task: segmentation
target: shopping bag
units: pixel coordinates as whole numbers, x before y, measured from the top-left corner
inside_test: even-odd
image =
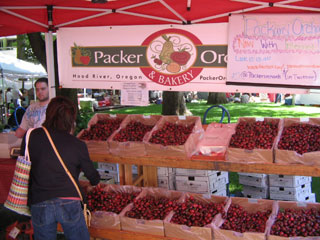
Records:
[[[29,176],[31,168],[31,162],[29,158],[28,146],[29,138],[30,134],[33,129],[27,130],[26,139],[25,156],[18,156],[16,164],[14,174],[11,185],[8,195],[7,199],[4,204],[5,207],[15,212],[23,215],[30,216],[30,210],[28,206],[27,207],[28,194]]]

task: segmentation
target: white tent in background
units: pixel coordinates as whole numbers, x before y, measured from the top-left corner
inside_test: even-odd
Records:
[[[29,81],[25,81],[24,86],[25,89],[29,89],[32,88],[33,79],[42,77],[48,75],[42,65],[38,65],[18,59],[14,57],[0,52],[0,69],[1,79],[0,84],[3,90],[9,87],[13,88],[15,87],[22,88],[22,82],[18,79],[26,79]]]
[[[8,87],[22,89],[22,84],[25,89],[31,89],[33,85],[33,79],[47,76],[46,72],[42,65],[38,65],[18,59],[14,57],[0,52],[0,89],[2,89],[3,95],[2,93],[3,103],[5,100],[5,91]],[[7,116],[6,112],[7,110],[5,107],[5,121],[7,121]],[[26,79],[26,81],[22,81],[18,79]]]

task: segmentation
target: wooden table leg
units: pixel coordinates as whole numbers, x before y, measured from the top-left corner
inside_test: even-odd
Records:
[[[124,176],[125,181],[125,185],[131,185],[133,184],[132,171],[132,165],[125,164],[124,166],[125,174],[125,178]]]
[[[119,177],[120,185],[125,185],[125,171],[124,164],[119,164]]]
[[[151,166],[143,166],[144,185],[144,187],[156,187],[158,186],[157,179],[157,167]]]

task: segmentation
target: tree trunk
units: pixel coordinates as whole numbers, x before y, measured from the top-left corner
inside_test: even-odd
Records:
[[[41,35],[41,33],[30,33],[29,35],[28,33],[29,40],[33,51],[35,55],[44,68],[47,70],[46,59],[46,55],[45,42]],[[54,49],[55,77],[55,83],[56,95],[58,96],[60,95],[65,96],[69,98],[78,106],[77,97],[77,89],[61,88],[59,88],[60,85],[59,80],[58,69],[57,52],[57,48],[56,39],[54,42]]]
[[[210,92],[208,97],[207,104],[223,104],[228,102],[226,96],[226,94],[225,93],[217,92]]]
[[[41,35],[41,33],[37,32],[39,33],[31,33],[27,34],[30,42],[31,47],[34,53],[38,60],[45,69],[46,70],[47,70],[46,55],[46,53],[45,42]]]
[[[27,59],[26,58],[25,49],[26,45],[25,40],[24,42],[25,36],[23,35],[17,35],[17,58],[23,60]]]
[[[184,92],[176,92],[168,91],[164,91],[163,94],[162,111],[162,115],[186,115],[187,113],[187,109],[185,99],[183,93]]]

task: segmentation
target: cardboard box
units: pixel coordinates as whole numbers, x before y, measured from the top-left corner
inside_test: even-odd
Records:
[[[282,128],[279,136],[277,140],[277,143],[274,150],[275,150],[275,163],[286,164],[301,164],[315,166],[320,166],[319,156],[320,152],[320,151],[311,152],[305,153],[301,155],[294,151],[290,150],[281,150],[277,147],[280,140],[280,138],[283,130]],[[313,125],[320,126],[320,118],[286,118],[283,123],[283,127],[291,126],[291,125],[300,123],[305,124],[309,124]]]
[[[256,177],[244,175],[239,175],[239,183],[245,185],[257,187],[265,187],[269,186],[269,180],[268,175],[261,177]]]
[[[99,122],[97,121],[104,120],[112,120],[119,119],[122,121],[126,118],[127,114],[107,114],[97,113],[89,120],[88,124],[88,128],[82,130],[78,133],[77,138],[81,138],[85,131],[89,131],[92,125],[94,125]],[[92,140],[83,140],[86,144],[90,153],[97,153],[104,154],[109,153],[109,146],[107,142],[108,138],[104,141]]]
[[[304,184],[309,183],[312,181],[312,177],[306,176],[296,176],[282,175],[278,175],[270,174],[269,177],[269,182],[270,186],[290,187],[295,187],[300,186]]]
[[[158,167],[157,168],[157,175],[160,176],[169,176],[171,174],[175,174],[176,172],[176,168],[159,167]]]
[[[192,192],[201,193],[206,193],[214,191],[226,186],[229,182],[229,180],[226,173],[222,175],[218,176],[212,175],[207,177],[191,176],[177,176],[176,174],[176,189],[180,191]]]
[[[247,240],[266,240],[266,235],[268,231],[268,223],[272,221],[272,215],[276,214],[275,201],[270,200],[258,199],[237,198],[231,197],[229,206],[234,203],[240,205],[243,209],[249,213],[254,213],[258,211],[264,212],[269,210],[272,211],[266,224],[265,232],[261,233],[253,232],[246,232],[242,233],[230,230],[221,229],[221,225],[226,221],[219,216],[215,219],[213,226],[213,231],[214,239],[221,240],[236,240],[240,239]]]
[[[248,176],[259,178],[263,178],[267,177],[267,174],[263,174],[253,173],[246,173],[238,172],[239,175]]]
[[[311,189],[310,189],[306,191],[299,191],[295,192],[291,191],[281,192],[275,192],[270,190],[270,199],[278,200],[291,201],[303,202],[307,201],[307,202],[312,200],[313,198],[311,191]]]
[[[209,170],[205,170],[191,169],[177,168],[176,171],[176,175],[185,176],[208,176],[215,175],[219,176],[224,173],[220,171]]]
[[[163,220],[153,220],[139,219],[131,218],[126,216],[126,212],[130,211],[133,207],[133,202],[122,211],[120,215],[121,225],[122,230],[135,232],[146,233],[153,235],[161,236],[165,236]],[[136,199],[142,198],[148,196],[152,196],[156,198],[165,197],[169,199],[175,200],[179,200],[183,198],[183,193],[175,191],[171,191],[159,188],[145,188],[141,194]]]
[[[278,213],[281,210],[282,211],[286,209],[299,210],[305,210],[309,209],[314,208],[320,211],[320,204],[318,203],[303,202],[283,201],[275,201],[276,203],[276,210],[275,217],[276,217]],[[312,236],[306,237],[299,236],[295,237],[282,237],[275,235],[271,235],[270,232],[271,234],[272,224],[273,226],[275,222],[275,218],[271,223],[271,226],[267,233],[267,239],[270,240],[294,240],[292,239],[299,240],[314,240],[319,239],[319,236],[318,236],[310,237]]]
[[[243,192],[244,197],[248,198],[263,199],[268,199],[269,197],[269,187],[257,187],[245,185],[243,185]]]
[[[165,219],[164,222],[165,232],[165,236],[169,238],[179,239],[192,240],[213,240],[212,229],[210,225],[210,224],[203,227],[198,227],[194,226],[188,227],[187,225],[183,225],[172,223],[171,222],[172,217],[174,216],[175,212],[171,212]],[[228,199],[227,197],[219,196],[214,196],[206,197],[202,195],[198,194],[194,194],[189,193],[185,194],[184,203],[188,197],[192,196],[198,201],[200,201],[206,203],[211,203],[209,202],[218,203],[224,203],[224,207],[226,210],[227,201],[228,203]],[[214,220],[216,218],[213,218],[213,222]]]
[[[118,164],[114,163],[98,162],[98,167],[99,169],[103,169],[113,171],[118,171]]]
[[[158,187],[160,188],[164,188],[170,190],[174,190],[176,189],[175,182],[175,175],[173,174],[169,174],[168,176],[160,175],[158,175]]]
[[[15,136],[15,132],[11,131],[13,132],[5,133],[0,133],[0,158],[10,158],[10,156],[11,148],[16,147],[20,148],[22,139]],[[24,154],[23,152],[22,154]]]
[[[199,141],[204,133],[202,126],[200,117],[190,116],[163,116],[156,125],[151,132],[147,133],[144,140],[146,149],[147,155],[153,156],[174,157],[189,158],[196,152],[196,148]],[[166,146],[159,144],[150,143],[149,141],[151,138],[153,133],[158,130],[162,129],[167,122],[169,123],[181,125],[185,126],[189,126],[195,124],[191,133],[183,145],[168,145]]]
[[[307,194],[311,193],[312,189],[311,187],[311,183],[307,183],[296,187],[278,187],[270,186],[270,194],[277,194],[290,195],[294,195],[299,193],[303,193]]]
[[[120,230],[121,228],[121,223],[120,218],[121,214],[124,210],[125,212],[126,206],[122,211],[121,213],[117,214],[112,212],[100,211],[91,211],[91,227],[97,228],[100,229],[115,229]],[[137,193],[141,193],[142,189],[138,187],[132,186],[121,186],[117,185],[109,184],[108,185],[102,184],[102,190],[106,192],[106,193],[110,192],[121,193],[130,193],[128,194]],[[92,187],[88,185],[85,189],[86,192],[90,192],[92,189]]]
[[[125,129],[130,122],[139,122],[145,125],[151,126],[153,128],[161,117],[163,116],[159,115],[149,115],[149,116],[133,114],[134,115],[127,115],[127,116],[122,122],[119,129],[114,132],[109,138],[108,140],[109,150],[112,154],[120,156],[128,156],[132,157],[137,156],[142,156],[146,155],[145,144],[142,138],[142,141],[127,141],[123,142],[115,141],[114,138],[115,136]]]
[[[273,147],[270,149],[256,149],[251,150],[238,148],[230,147],[230,140],[229,142],[226,154],[226,160],[232,162],[254,163],[274,163],[273,148],[275,147],[277,136],[276,136],[273,143]],[[255,123],[257,121],[264,121],[272,123],[277,123],[278,125],[278,136],[280,131],[282,122],[281,119],[277,118],[239,118],[238,120],[238,124],[241,122]]]

